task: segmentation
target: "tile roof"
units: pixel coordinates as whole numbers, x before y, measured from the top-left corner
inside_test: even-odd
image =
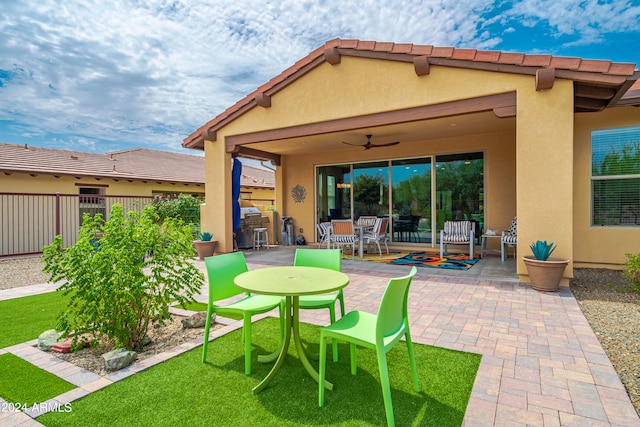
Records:
[[[100,154],[15,144],[0,143],[0,173],[27,173],[36,175],[41,174],[59,176],[89,177],[146,181],[171,182],[185,184],[204,184],[204,156],[192,155],[149,149],[137,148]],[[244,165],[241,186],[274,188],[274,173]]]
[[[270,96],[324,62],[339,64],[341,55],[413,62],[417,73],[419,64],[427,68],[431,65],[435,65],[531,75],[535,76],[538,69],[553,69],[552,78],[573,79],[576,85],[581,85],[581,91],[576,90],[576,112],[585,111],[597,111],[605,107],[614,105],[640,76],[640,70],[635,70],[635,64],[537,54],[530,54],[457,48],[369,41],[333,39],[318,48],[211,120],[184,139],[183,146],[190,148],[203,149],[204,139],[215,139],[215,131],[257,105],[270,106]]]

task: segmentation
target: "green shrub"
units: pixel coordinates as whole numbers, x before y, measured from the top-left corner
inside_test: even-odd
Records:
[[[633,288],[635,292],[640,292],[640,253],[634,254],[625,254],[626,261],[624,264],[627,268],[624,272],[627,276],[631,278]]]
[[[189,194],[181,193],[177,195],[167,195],[162,197],[156,198],[152,204],[155,209],[160,221],[163,221],[168,218],[179,218],[188,223],[196,224],[200,224],[200,205],[203,201]],[[194,215],[187,215],[189,211]]]
[[[131,350],[139,350],[143,345],[147,330],[152,321],[156,320],[161,324],[170,317],[168,306],[173,300],[183,304],[193,302],[193,296],[204,283],[204,277],[190,260],[193,254],[191,229],[180,220],[168,218],[161,224],[152,206],[146,206],[142,213],[130,211],[125,218],[121,204],[115,204],[106,223],[100,214],[91,217],[85,213],[77,242],[73,247],[63,248],[62,236],[56,236],[52,244],[43,248],[44,272],[49,273],[51,282],[66,281],[60,288],[65,294],[71,294],[71,299],[65,311],[58,317],[57,327],[66,336],[74,334],[74,346],[79,346],[80,334],[89,334],[91,344],[95,346],[104,335],[118,347],[124,347]]]

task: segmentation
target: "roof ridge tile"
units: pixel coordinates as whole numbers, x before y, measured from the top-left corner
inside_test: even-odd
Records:
[[[612,62],[607,60],[599,60],[583,59],[581,61],[580,68],[581,70],[590,72],[607,73],[611,66]]]
[[[409,43],[402,43],[398,44],[394,44],[391,51],[393,53],[411,53],[412,50],[414,45]]]
[[[525,66],[548,67],[551,62],[552,55],[546,54],[534,54],[526,55],[526,53],[524,59],[523,57],[522,65]]]
[[[452,47],[438,47],[434,46],[432,49],[432,52],[430,56],[446,58],[450,58],[453,54],[454,48]]]
[[[472,60],[475,58],[477,50],[475,49],[454,49],[454,50],[452,54],[451,59],[468,60]]]
[[[525,54],[521,53],[513,52],[501,52],[499,57],[497,63],[506,64],[521,65],[524,59]]]
[[[413,44],[411,53],[415,55],[431,55],[432,52],[434,47],[433,45],[414,45]]]

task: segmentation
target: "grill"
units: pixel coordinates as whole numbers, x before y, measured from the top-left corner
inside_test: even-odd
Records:
[[[269,218],[265,216],[262,216],[259,209],[254,207],[247,207],[245,208],[241,208],[241,217],[240,226],[236,233],[236,241],[238,248],[242,249],[253,248],[253,229],[258,228],[267,227],[269,223]]]

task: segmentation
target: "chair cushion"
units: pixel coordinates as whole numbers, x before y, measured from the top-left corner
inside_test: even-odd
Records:
[[[443,228],[444,232],[444,240],[448,242],[470,242],[471,226],[471,221],[446,221]]]
[[[509,244],[516,244],[517,242],[517,237],[516,235],[512,235],[506,234],[502,237],[502,241]]]

